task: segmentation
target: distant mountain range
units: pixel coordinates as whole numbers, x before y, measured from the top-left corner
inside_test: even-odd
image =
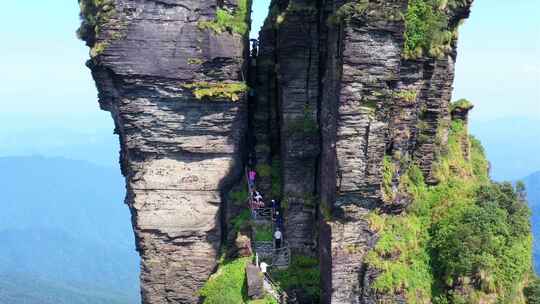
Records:
[[[3,127],[0,131],[0,157],[23,156],[42,155],[89,161],[100,165],[107,166],[118,163],[118,156],[119,146],[118,137],[112,133],[113,128],[112,121],[108,121],[111,125],[105,128],[94,129],[74,128],[65,127],[27,128],[21,127],[14,129],[9,129],[10,125],[5,125],[2,114],[0,118]]]
[[[124,182],[117,168],[100,167],[91,163],[60,158],[28,157],[0,157],[0,186],[2,190],[0,221],[0,303],[21,304],[63,304],[130,304],[139,302],[138,257],[135,251],[129,211],[123,203],[124,193]]]
[[[539,172],[534,173],[523,179],[526,185],[528,202],[532,212],[532,220],[533,234],[535,239],[534,242],[534,252],[535,268],[537,273],[540,274],[540,170]]]

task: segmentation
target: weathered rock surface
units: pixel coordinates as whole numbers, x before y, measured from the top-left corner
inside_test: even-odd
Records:
[[[321,247],[322,261],[329,261],[330,265],[324,271],[330,274],[323,274],[323,299],[330,303],[365,303],[362,296],[367,283],[364,279],[366,267],[364,257],[375,244],[376,236],[369,226],[367,219],[368,212],[381,204],[382,162],[387,149],[389,128],[387,107],[391,102],[391,84],[397,79],[402,51],[404,25],[402,20],[395,21],[370,15],[352,19],[331,35],[329,39],[335,40],[340,49],[328,52],[328,62],[337,61],[328,66],[339,71],[327,71],[336,78],[328,80],[326,84],[337,88],[333,95],[327,95],[323,104],[329,119],[323,119],[323,146],[329,145],[328,153],[322,155],[321,172],[335,172],[335,188],[321,189],[332,193],[321,193],[322,198],[331,199],[322,206],[332,213],[325,223],[327,235],[321,234],[321,241],[331,243],[325,250]],[[406,5],[406,1],[393,1],[388,8],[385,2],[370,4],[370,8],[377,11],[392,10],[402,11]],[[340,55],[334,59],[334,52]],[[325,179],[324,184],[332,182]]]
[[[256,265],[249,264],[246,266],[247,288],[247,292],[248,296],[252,299],[260,299],[264,297],[263,275],[260,270]]]
[[[127,188],[126,202],[131,209],[138,250],[141,256],[141,287],[143,303],[198,303],[197,290],[204,284],[216,266],[216,260],[222,237],[221,210],[225,207],[224,195],[242,173],[242,145],[247,122],[247,111],[245,97],[236,102],[222,98],[200,101],[185,84],[204,82],[242,81],[248,41],[241,35],[227,31],[220,33],[207,29],[199,29],[198,22],[215,18],[217,6],[215,1],[182,1],[178,0],[150,1],[115,0],[108,4],[114,8],[108,19],[101,24],[94,40],[88,41],[94,56],[89,64],[98,88],[101,107],[111,112],[121,144],[121,162]],[[237,1],[227,1],[228,9],[235,9]]]
[[[311,237],[318,233],[322,284],[322,299],[324,303],[376,303],[381,301],[404,302],[402,296],[376,294],[370,286],[378,274],[364,262],[365,254],[376,245],[377,235],[370,227],[366,216],[375,209],[394,214],[402,211],[410,201],[406,194],[396,193],[390,197],[384,193],[382,171],[384,157],[390,157],[401,173],[403,163],[413,161],[418,163],[428,182],[436,183],[432,166],[437,156],[439,146],[444,146],[450,117],[449,108],[456,54],[454,41],[452,49],[437,59],[426,55],[416,59],[404,59],[405,20],[399,16],[407,11],[408,1],[291,1],[272,1],[272,13],[261,35],[261,54],[271,54],[270,61],[274,68],[277,83],[278,117],[283,179],[283,199],[289,203],[286,218],[286,233],[291,246],[301,248],[310,246]],[[461,7],[447,11],[451,27],[468,15],[470,1]],[[318,214],[308,214],[311,198],[319,207]],[[395,178],[391,186],[395,192],[400,178]],[[315,220],[318,216],[320,220],[317,227]]]

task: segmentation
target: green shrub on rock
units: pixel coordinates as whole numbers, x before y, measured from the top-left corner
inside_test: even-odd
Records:
[[[529,304],[540,304],[540,279],[536,277],[533,277],[529,283],[525,288],[524,291],[524,295],[526,299],[526,303]]]
[[[468,100],[466,99],[460,99],[456,101],[451,103],[450,110],[452,111],[456,109],[463,109],[468,110],[473,108],[473,104]]]
[[[448,18],[446,14],[442,8],[444,8],[440,0],[410,0],[405,18],[406,32],[405,30],[404,59],[416,59],[426,55],[437,58],[441,57],[451,49],[451,43],[454,37],[453,29],[449,29]]]
[[[434,168],[440,183],[434,186],[425,185],[420,168],[411,163],[406,173],[401,175],[398,188],[412,196],[413,202],[404,213],[397,216],[373,212],[368,217],[371,229],[377,233],[379,240],[374,249],[369,252],[366,259],[367,263],[381,272],[371,287],[378,292],[404,295],[408,303],[480,303],[495,298],[501,303],[523,303],[522,288],[532,268],[531,257],[531,230],[529,220],[530,213],[523,199],[525,195],[523,187],[513,187],[510,183],[495,184],[488,179],[488,164],[483,149],[478,141],[468,135],[463,121],[455,120],[450,127],[447,148],[443,149]],[[470,158],[465,157],[462,144],[464,140],[470,142]],[[383,178],[387,182],[391,178],[390,159],[386,159],[388,175]],[[532,284],[527,292],[534,298],[535,288]]]
[[[271,273],[274,280],[281,288],[286,290],[291,289],[300,289],[312,298],[312,303],[319,303],[320,293],[320,280],[319,261],[315,258],[299,255],[293,255],[292,257],[290,266],[284,270],[275,270]]]
[[[232,13],[222,8],[218,8],[216,12],[216,19],[209,21],[198,21],[198,27],[202,30],[209,29],[219,34],[228,31],[242,35],[246,35],[249,29],[248,18],[248,0],[238,0],[238,6],[233,14]]]
[[[192,90],[193,94],[198,100],[209,99],[227,99],[232,101],[236,101],[240,100],[242,93],[244,93],[248,90],[248,86],[243,82],[197,82],[189,84],[185,84],[181,87]]]

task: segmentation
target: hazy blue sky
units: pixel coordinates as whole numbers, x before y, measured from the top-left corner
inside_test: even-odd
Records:
[[[88,50],[81,41],[77,40],[74,33],[79,24],[77,0],[60,0],[48,1],[30,0],[26,1],[7,1],[0,12],[0,37],[2,44],[0,51],[0,155],[38,153],[47,154],[50,150],[59,151],[70,145],[84,146],[115,142],[112,132],[113,125],[108,113],[99,110],[96,99],[96,91],[88,69],[83,65],[88,57]],[[467,97],[477,105],[472,117],[473,130],[475,124],[500,119],[519,119],[540,120],[540,3],[536,0],[477,0],[470,19],[462,26],[456,74],[455,98]],[[269,0],[254,0],[254,28],[263,21]],[[106,156],[102,162],[115,162],[117,148],[115,144],[110,151],[102,151]],[[540,134],[540,127],[521,131],[535,134]],[[531,171],[540,169],[540,161],[537,166],[531,166]],[[74,158],[85,158],[75,153]],[[54,149],[44,148],[53,144]]]
[[[457,59],[454,99],[464,97],[470,99],[477,106],[472,115],[472,120],[491,120],[511,116],[519,116],[540,119],[540,2],[536,0],[516,0],[512,1],[492,0],[477,0],[473,6],[471,16],[461,28],[460,33],[458,61]]]

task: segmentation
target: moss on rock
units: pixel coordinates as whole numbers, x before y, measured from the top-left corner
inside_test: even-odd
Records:
[[[193,82],[195,83],[185,84],[181,87],[191,90],[197,99],[201,100],[206,99],[227,99],[232,101],[236,101],[240,100],[242,94],[248,90],[248,86],[243,82]]]
[[[204,30],[209,29],[219,34],[228,31],[242,35],[246,35],[249,29],[249,25],[248,20],[249,16],[248,7],[249,5],[248,0],[239,0],[238,5],[235,11],[231,13],[227,10],[222,8],[218,8],[216,12],[216,16],[214,20],[206,21],[199,21],[197,25],[198,25],[199,29]]]

